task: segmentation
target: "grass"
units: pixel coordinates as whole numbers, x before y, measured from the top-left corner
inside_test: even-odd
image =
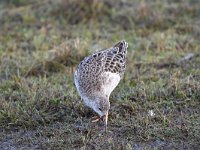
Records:
[[[200,14],[200,2],[195,0],[185,1],[181,0],[177,1],[166,0],[162,1],[108,1],[104,0],[100,2],[95,0],[80,2],[76,0],[60,0],[55,2],[51,0],[38,1],[11,0],[0,2],[0,23],[0,149],[10,148],[23,149],[35,148],[42,149],[63,149],[67,148],[72,149],[161,149],[198,149],[200,137],[200,26],[199,18]],[[96,124],[91,123],[91,118],[96,114],[85,107],[77,93],[73,81],[73,72],[80,61],[87,55],[99,49],[107,48],[124,39],[129,43],[127,69],[123,79],[110,97],[111,104],[108,131],[107,135],[102,132],[102,123]]]

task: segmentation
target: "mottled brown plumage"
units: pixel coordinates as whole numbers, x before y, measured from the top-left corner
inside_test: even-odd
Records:
[[[97,52],[90,55],[80,62],[76,71],[75,70],[74,78],[75,84],[78,92],[81,97],[84,101],[86,105],[94,110],[101,117],[108,114],[110,107],[109,97],[111,93],[118,84],[123,75],[125,71],[126,65],[126,56],[128,44],[127,44],[124,40],[119,42],[114,46],[108,49]]]

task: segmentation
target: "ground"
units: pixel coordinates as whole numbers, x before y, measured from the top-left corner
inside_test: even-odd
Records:
[[[200,26],[200,0],[178,0],[174,1],[168,0],[142,0],[127,1],[113,0],[87,0],[83,1],[75,0],[41,0],[5,0],[0,2],[0,149],[120,149],[200,149]],[[110,47],[119,41],[124,39],[129,43],[127,67],[123,80],[110,96],[111,108],[109,113],[108,128],[108,133],[104,133],[102,121],[96,124],[91,122],[91,118],[97,114],[85,107],[78,95],[73,82],[73,73],[81,59],[95,51]]]

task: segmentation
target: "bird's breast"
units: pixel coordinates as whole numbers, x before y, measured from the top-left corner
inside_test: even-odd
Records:
[[[103,90],[105,95],[109,97],[111,93],[116,87],[119,83],[120,81],[120,75],[116,73],[106,72],[102,74],[102,78],[104,79],[104,84],[102,86],[102,90]]]

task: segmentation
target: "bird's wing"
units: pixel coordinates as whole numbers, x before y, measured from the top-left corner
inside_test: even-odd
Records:
[[[88,73],[86,72],[92,72],[97,75],[100,73],[105,72],[110,72],[120,74],[118,75],[122,76],[125,70],[126,66],[126,56],[128,44],[123,40],[123,41],[118,42],[116,45],[108,49],[101,51],[95,53],[87,57],[79,64],[78,69],[84,71],[81,73],[86,74]]]
[[[124,74],[126,66],[126,56],[128,45],[125,41],[121,41],[119,42],[114,46],[107,51],[106,55],[107,55],[105,59],[105,64],[104,68],[105,72],[109,72],[116,73],[120,75],[120,77]]]

